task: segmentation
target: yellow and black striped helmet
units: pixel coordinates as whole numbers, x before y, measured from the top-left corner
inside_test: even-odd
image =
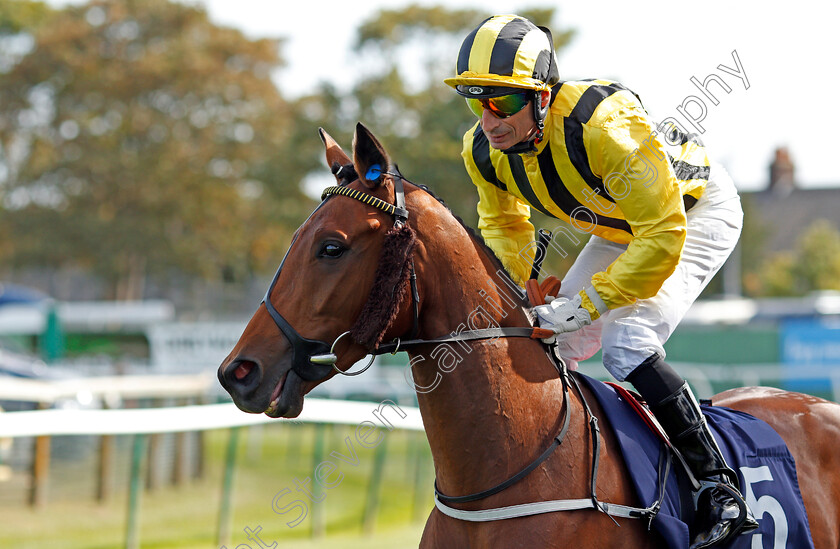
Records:
[[[457,76],[443,81],[465,96],[495,95],[505,88],[518,88],[539,91],[548,90],[559,81],[559,73],[549,30],[538,27],[525,18],[515,15],[496,15],[485,20],[465,38],[460,50],[456,67]]]

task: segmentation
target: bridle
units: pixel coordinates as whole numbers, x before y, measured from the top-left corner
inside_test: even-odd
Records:
[[[594,509],[612,517],[643,518],[652,521],[658,512],[664,493],[664,483],[661,488],[660,499],[649,508],[638,508],[603,502],[596,497],[597,472],[599,467],[600,440],[597,416],[593,414],[575,377],[570,375],[564,364],[555,360],[551,351],[545,350],[550,360],[555,365],[562,380],[564,397],[564,417],[561,429],[541,455],[516,474],[492,488],[464,496],[448,496],[440,492],[435,481],[435,505],[443,513],[451,517],[467,521],[499,520],[548,512],[587,509]],[[562,442],[569,428],[571,409],[569,394],[570,384],[579,393],[587,419],[593,446],[592,472],[589,498],[535,503],[480,511],[469,511],[452,508],[445,503],[464,503],[479,500],[502,491],[521,480],[546,460]],[[432,339],[416,339],[419,332],[419,298],[413,256],[408,257],[410,292],[412,303],[413,323],[409,338],[401,341],[399,337],[389,343],[379,344],[368,350],[372,358],[361,370],[350,373],[337,368],[336,344],[344,337],[351,334],[351,330],[345,331],[331,343],[302,337],[278,311],[271,302],[270,297],[288,255],[296,240],[296,235],[285,255],[266,293],[262,303],[292,347],[292,370],[305,381],[317,381],[326,378],[334,370],[339,374],[352,376],[361,374],[370,367],[376,355],[392,353],[415,346],[510,337],[526,337],[532,339],[541,339],[554,333],[537,327],[499,327],[464,331]],[[331,196],[339,195],[349,197],[386,212],[394,218],[394,229],[407,228],[409,212],[406,207],[403,181],[407,181],[396,168],[392,171],[382,171],[380,165],[373,165],[364,176],[369,181],[377,181],[383,174],[393,176],[395,203],[391,204],[374,196],[347,186],[356,176],[353,166],[339,167],[333,171],[338,176],[343,168],[353,175],[343,177],[343,184],[326,188],[322,194],[322,201],[309,216],[304,224],[322,207]],[[670,462],[660,461],[660,478],[667,478]],[[428,190],[423,185],[414,185],[421,189]]]
[[[341,371],[336,365],[338,358],[335,352],[338,341],[350,334],[349,330],[342,333],[331,344],[321,340],[305,338],[296,331],[271,302],[270,296],[278,280],[289,253],[297,239],[296,235],[285,255],[262,301],[270,315],[291,346],[292,350],[292,370],[305,381],[318,381],[324,379],[334,371],[342,375],[353,376],[361,374],[369,368],[377,355],[396,352],[415,346],[506,337],[524,337],[536,339],[548,336],[543,329],[531,327],[498,327],[465,331],[433,339],[416,339],[419,332],[419,295],[413,257],[408,258],[410,291],[413,318],[411,331],[405,340],[397,338],[388,343],[379,344],[367,349],[372,359],[361,369],[354,372]],[[395,200],[393,204],[367,193],[349,188],[347,184],[349,177],[345,177],[343,184],[326,188],[322,193],[322,201],[309,216],[303,225],[322,207],[331,196],[340,195],[354,199],[385,212],[393,217],[395,229],[407,227],[409,212],[406,207],[403,181],[407,181],[397,170],[383,171],[379,165],[372,165],[365,176],[368,181],[376,181],[385,174],[393,177]],[[347,167],[355,178],[356,174],[351,167]],[[416,187],[426,190],[421,184]],[[342,173],[340,167],[335,174]]]
[[[305,338],[299,334],[275,307],[271,301],[270,296],[279,278],[286,260],[297,238],[296,234],[261,302],[292,347],[292,370],[305,381],[319,381],[329,376],[333,370],[344,375],[358,375],[368,369],[375,358],[375,353],[369,362],[362,370],[352,373],[339,370],[336,365],[338,358],[334,351],[340,340],[350,334],[349,330],[342,333],[331,344],[321,340]],[[346,184],[326,188],[322,194],[322,201],[309,216],[303,225],[324,205],[329,197],[336,195],[347,196],[386,212],[394,218],[394,228],[405,227],[408,217],[408,211],[405,207],[404,189],[401,176],[394,178],[395,204],[391,204],[372,195],[351,189]],[[412,299],[414,306],[414,324],[412,335],[419,329],[419,297],[416,285],[416,277],[412,258],[410,265],[410,275]],[[381,168],[377,177],[373,177],[378,165],[369,168],[368,175],[374,180],[381,176]]]

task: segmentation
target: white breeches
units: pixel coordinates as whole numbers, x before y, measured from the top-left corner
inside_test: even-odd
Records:
[[[633,304],[608,311],[590,325],[575,332],[560,335],[557,339],[559,353],[564,359],[578,361],[588,359],[603,347],[603,363],[613,377],[620,381],[655,352],[665,358],[664,344],[695,300],[727,259],[737,243],[742,226],[743,215],[738,194],[730,177],[722,166],[713,163],[709,181],[702,196],[687,214],[687,236],[680,260],[675,271],[666,281],[654,297],[637,301]],[[589,285],[594,274],[604,270],[626,249],[626,245],[617,244],[593,235],[585,246],[563,280],[560,295],[570,298]]]

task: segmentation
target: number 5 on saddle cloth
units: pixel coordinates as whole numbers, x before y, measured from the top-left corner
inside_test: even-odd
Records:
[[[743,494],[760,525],[753,533],[734,537],[724,549],[813,549],[808,520],[800,492],[794,460],[783,440],[767,423],[748,414],[726,408],[704,404],[701,408],[725,458],[738,475]],[[640,503],[643,507],[651,505],[661,497],[663,487],[659,485],[657,471],[662,441],[637,413],[623,395],[613,387],[583,375],[578,376],[591,389],[608,418],[621,450]],[[666,542],[669,548],[687,549],[689,542],[688,524],[692,522],[693,506],[691,502],[690,487],[680,467],[671,470],[665,482],[665,493],[660,510],[652,522],[652,527]]]
[[[726,549],[814,549],[808,520],[800,492],[794,460],[782,438],[766,423],[748,414],[722,407],[702,405],[701,408],[726,460],[736,472],[746,500],[759,523],[759,528],[748,535],[736,536],[726,545]],[[642,507],[651,507],[661,498],[661,506],[650,524],[672,549],[686,549],[689,544],[689,527],[694,509],[691,499],[691,485],[683,468],[672,468],[661,486],[659,464],[662,445],[671,446],[661,440],[666,436],[653,417],[628,391],[615,384],[606,384],[583,375],[578,375],[590,388],[607,416],[614,432]],[[546,277],[540,285],[537,281],[551,236],[550,232],[540,230],[530,279],[525,283],[528,300],[535,306],[545,303],[546,296],[556,296],[561,282],[552,276]]]

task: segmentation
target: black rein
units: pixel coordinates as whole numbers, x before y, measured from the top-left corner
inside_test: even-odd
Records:
[[[559,365],[553,360],[563,382],[565,414],[562,427],[551,443],[536,460],[508,479],[489,489],[463,496],[447,496],[439,491],[435,481],[435,495],[441,501],[460,503],[475,501],[500,492],[523,479],[547,459],[562,442],[570,426],[571,404],[569,397],[570,380],[580,395],[586,412],[593,442],[593,456],[591,486],[591,497],[596,509],[606,512],[603,504],[598,501],[595,491],[599,460],[600,439],[597,418],[593,415],[577,380],[569,374],[564,364]],[[270,295],[278,280],[289,251],[287,251],[263,299],[263,304],[292,347],[292,370],[304,380],[317,381],[326,378],[333,370],[337,359],[329,343],[302,337],[275,308],[271,302]],[[378,345],[375,349],[369,349],[369,353],[375,355],[397,352],[406,348],[434,344],[492,339],[500,337],[516,337],[539,338],[533,327],[500,327],[467,331],[432,339],[416,339],[419,332],[419,296],[413,257],[410,261],[410,285],[413,313],[413,327],[408,339],[403,341],[396,339],[392,342]],[[342,195],[355,199],[384,211],[394,217],[394,226],[398,228],[407,223],[409,213],[405,205],[404,178],[397,172],[380,172],[394,177],[395,204],[390,204],[372,195],[348,188],[346,178],[341,185],[326,188],[322,195],[322,203],[311,213],[310,217],[323,206],[327,198],[333,195]],[[348,173],[356,175],[354,170],[348,169]],[[293,240],[288,250],[295,244]],[[551,352],[547,352],[551,361]]]

